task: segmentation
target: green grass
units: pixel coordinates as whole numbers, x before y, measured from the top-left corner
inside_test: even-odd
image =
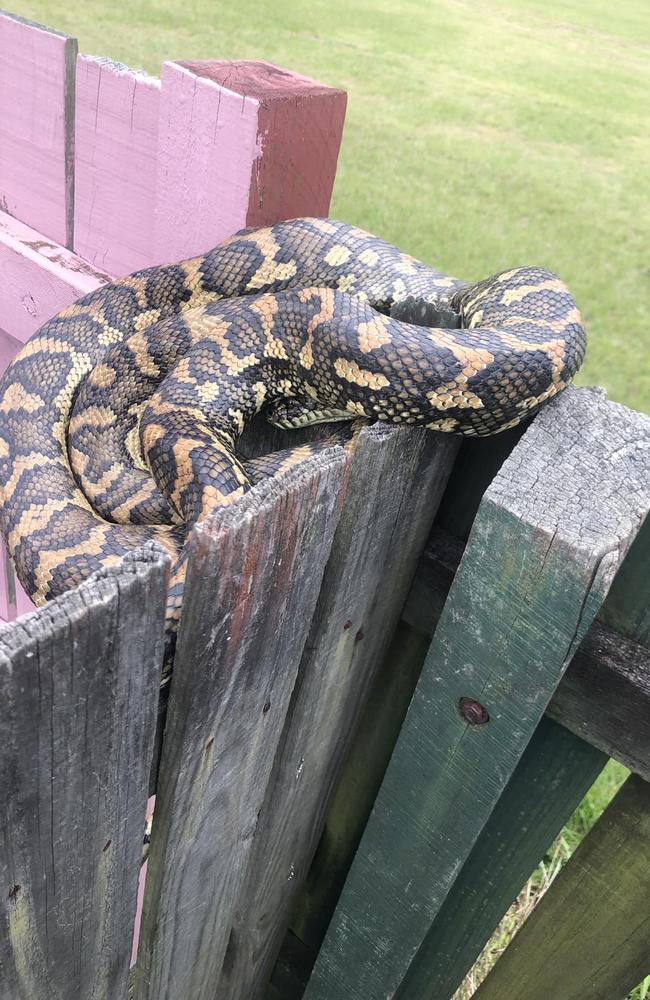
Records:
[[[76,0],[66,5],[50,0],[27,0],[16,12],[77,35],[83,52],[107,55],[155,73],[167,58],[265,58],[348,90],[349,108],[331,214],[363,226],[452,274],[475,279],[505,267],[532,261],[558,271],[574,292],[589,329],[589,351],[579,382],[604,385],[613,399],[650,411],[650,274],[646,244],[650,227],[650,144],[647,95],[650,91],[650,9],[644,0],[571,0],[300,0],[222,2],[165,0]],[[523,890],[458,997],[465,1000],[605,806],[624,777],[623,768],[610,764]],[[632,994],[636,1000],[650,996],[650,978]]]
[[[16,0],[20,13],[77,35],[82,51],[110,56],[157,73],[164,58],[265,58],[344,88],[349,92],[349,110],[331,214],[358,223],[452,274],[475,279],[503,268],[531,261],[558,271],[572,289],[585,318],[591,339],[580,383],[604,385],[613,399],[650,411],[650,276],[646,240],[650,227],[650,144],[647,95],[650,91],[650,9],[644,0],[572,0],[290,0],[229,2],[162,0],[72,0],[67,6],[53,0]]]

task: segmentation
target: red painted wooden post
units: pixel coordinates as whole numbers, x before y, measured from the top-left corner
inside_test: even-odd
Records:
[[[157,252],[160,260],[179,259],[204,252],[241,227],[265,224],[301,215],[327,215],[333,185],[346,105],[346,94],[264,62],[237,61],[163,63],[159,147],[157,207]]]
[[[63,245],[71,246],[73,217],[72,195],[74,182],[72,157],[74,110],[74,78],[77,44],[75,39],[3,12],[0,16],[0,209],[37,228],[39,232]]]
[[[75,251],[91,263],[115,276],[123,276],[154,262],[154,217],[156,201],[156,174],[160,88],[160,80],[106,59],[80,56],[77,62],[77,90],[75,136]]]

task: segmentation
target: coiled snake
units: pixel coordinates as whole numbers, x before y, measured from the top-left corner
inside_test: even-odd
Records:
[[[39,605],[151,538],[163,545],[174,558],[167,622],[172,635],[180,613],[185,563],[183,545],[188,528],[216,506],[233,501],[258,478],[303,458],[309,447],[282,453],[245,467],[234,452],[244,425],[262,408],[280,425],[358,417],[425,426],[432,430],[473,435],[492,434],[516,424],[566,385],[584,359],[585,335],[576,303],[556,276],[538,267],[516,268],[472,285],[447,277],[357,227],[323,219],[299,219],[237,234],[204,255],[175,265],[153,267],[101,287],[48,321],[28,342],[0,381],[0,525],[22,585]],[[458,329],[433,329],[406,324],[388,315],[393,304],[411,295],[457,311],[463,325]]]

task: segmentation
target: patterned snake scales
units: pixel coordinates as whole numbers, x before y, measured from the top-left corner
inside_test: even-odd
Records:
[[[310,446],[294,449],[245,466],[234,452],[244,425],[262,408],[281,426],[357,417],[418,425],[444,432],[486,436],[517,424],[568,383],[583,360],[586,334],[571,294],[553,273],[535,267],[516,268],[471,285],[443,275],[357,227],[322,219],[299,219],[235,235],[206,254],[179,264],[150,268],[98,288],[47,322],[23,348],[0,382],[0,524],[21,583],[37,605],[63,592],[150,538],[159,542],[174,559],[168,602],[168,633],[173,637],[180,613],[185,566],[184,539],[190,526],[216,507],[236,499],[258,479],[304,457]],[[392,304],[413,295],[461,314],[460,329],[434,329],[407,324],[389,316]]]

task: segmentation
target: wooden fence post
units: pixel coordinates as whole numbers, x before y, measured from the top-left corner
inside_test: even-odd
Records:
[[[650,781],[650,649],[628,637],[626,617],[615,621],[625,632],[601,624],[603,613],[620,580],[627,576],[628,561],[640,557],[639,543],[646,536],[646,521],[625,559],[600,613],[578,649],[546,709],[546,714],[579,737],[625,765],[630,770]],[[404,622],[431,636],[440,615],[462,556],[463,544],[435,526],[426,546],[404,609]],[[650,602],[650,579],[637,580],[630,600],[641,608],[643,600]]]
[[[478,1000],[545,1000],[549,997],[578,1000],[586,995],[595,1000],[611,1000],[625,996],[650,972],[650,914],[648,908],[650,893],[650,785],[637,775],[628,779],[542,899],[475,995]]]
[[[75,189],[74,252],[116,278],[158,262],[155,244],[156,179],[157,167],[161,80],[107,59],[80,55],[77,60],[75,135]]]
[[[447,1000],[453,995],[522,886],[607,762],[608,756],[545,717],[540,723],[504,791],[434,921],[396,995],[399,1000]]]
[[[376,425],[363,431],[354,451],[344,504],[303,658],[280,749],[257,826],[246,881],[239,896],[218,995],[225,1000],[251,1000],[262,995],[287,929],[294,900],[305,878],[321,834],[330,801],[361,714],[402,609],[403,604],[459,444],[454,439],[416,430]]]
[[[196,61],[163,64],[157,186],[157,259],[179,259],[201,253],[242,227],[266,224],[301,215],[327,215],[335,173],[346,103],[345,93],[263,62],[239,61]]]
[[[617,632],[594,621],[546,709],[546,719],[541,722],[410,967],[398,993],[400,1000],[430,998],[441,1000],[452,995],[522,885],[610,755],[648,779],[650,775],[650,723],[647,716],[650,699],[650,651]],[[405,617],[417,627],[430,631],[441,610],[462,553],[462,545],[439,529],[433,533],[405,610]],[[599,616],[628,576],[630,559],[636,561],[643,528],[628,552]],[[638,581],[630,600],[640,608],[650,597]],[[630,605],[619,597],[616,602],[627,611]],[[550,719],[562,723],[552,727]]]
[[[287,473],[258,486],[232,506],[218,510],[194,531],[180,632],[168,708],[136,974],[136,1000],[214,999],[238,894],[246,872],[252,842],[339,515],[342,485],[348,459],[341,448],[330,448]]]
[[[78,588],[10,626],[0,628],[0,785],[4,802],[0,815],[0,995],[8,1000],[68,1000],[72,997],[119,1000],[126,992],[162,653],[167,561],[158,549],[149,545],[116,566],[97,573]]]
[[[631,990],[650,970],[650,924],[647,901],[650,894],[650,785],[634,775],[623,787],[560,874],[479,991],[482,999],[524,996],[540,1000],[560,990],[569,999],[582,996],[587,988],[593,1000],[610,1000]],[[622,743],[631,767],[641,755],[644,774],[647,780],[647,746],[635,743],[647,727],[647,720],[634,720],[639,705],[643,711],[643,691],[648,688],[650,621],[650,575],[647,568],[650,555],[650,520],[648,516],[620,568],[598,618],[617,629],[613,635],[607,628],[597,629],[595,641],[600,644],[599,654],[606,658],[616,635],[616,656],[624,650],[630,664],[632,681],[637,673],[643,676],[637,691],[632,687],[629,709],[610,720],[612,736]],[[558,701],[554,714],[561,716],[570,706],[574,689],[569,688]],[[646,440],[646,449],[638,447],[636,459],[650,472],[650,441]],[[602,704],[610,699],[606,690],[596,690]],[[583,727],[590,736],[593,724],[587,716]]]
[[[598,392],[570,388],[539,414],[486,492],[395,751],[306,993],[307,1000],[328,1000],[332,995],[350,1000],[372,1000],[394,995],[528,742],[560,678],[606,594],[613,578],[650,505],[647,464],[650,422],[646,417],[605,401]],[[462,790],[458,787],[458,773],[465,775]]]

